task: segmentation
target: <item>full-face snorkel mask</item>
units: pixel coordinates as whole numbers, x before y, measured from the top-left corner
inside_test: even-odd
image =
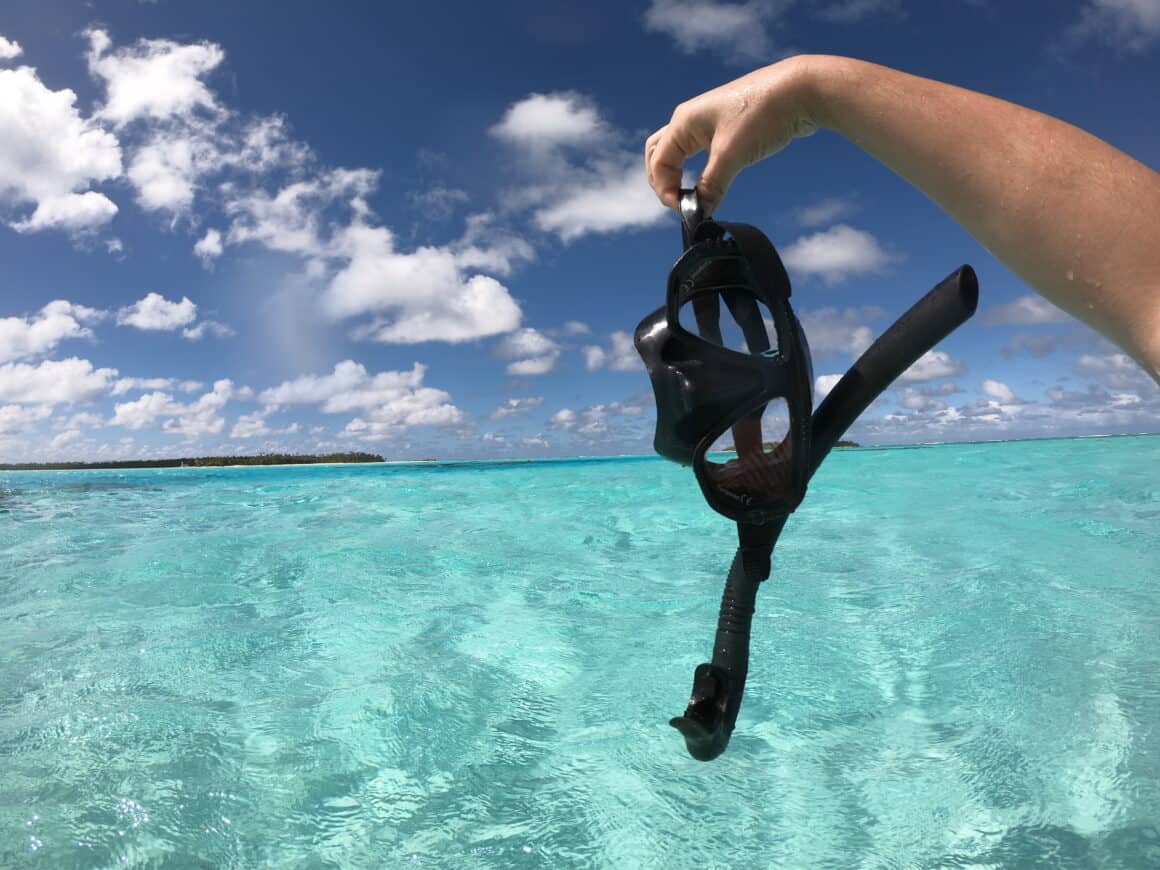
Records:
[[[726,749],[740,708],[747,672],[750,629],[758,585],[769,576],[771,554],[789,515],[802,501],[810,478],[847,428],[900,374],[974,313],[978,298],[977,280],[970,266],[962,266],[913,306],[856,361],[811,416],[813,379],[808,343],[790,305],[790,281],[772,243],[754,226],[705,220],[693,189],[680,193],[683,253],[669,274],[665,306],[646,317],[636,329],[634,341],[648,371],[657,402],[656,451],[666,458],[692,467],[709,505],[737,522],[740,544],[727,577],[721,605],[712,662],[697,666],[691,697],[684,715],[672,719],[693,758],[710,761]],[[768,443],[761,423],[771,403],[784,403],[784,437]],[[723,300],[744,343],[732,349],[719,323]],[[714,446],[731,429],[737,458],[722,461]],[[682,316],[696,324],[696,334],[682,322]]]

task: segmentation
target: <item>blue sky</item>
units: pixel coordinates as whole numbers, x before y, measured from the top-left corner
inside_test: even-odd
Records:
[[[654,416],[648,382],[627,337],[641,317],[661,303],[665,278],[680,245],[675,218],[658,205],[644,182],[641,145],[680,101],[792,52],[852,55],[984,91],[1057,115],[1106,139],[1152,167],[1160,166],[1160,0],[1090,0],[1047,3],[753,0],[744,4],[689,0],[587,3],[529,0],[486,4],[71,2],[8,0],[0,21],[0,462],[363,449],[400,459],[649,453]],[[964,261],[976,266],[983,291],[979,315],[906,376],[851,432],[868,444],[1160,431],[1160,390],[1116,349],[1036,296],[923,196],[838,137],[822,132],[739,176],[719,215],[764,227],[785,257],[814,353],[819,393],[911,302]]]

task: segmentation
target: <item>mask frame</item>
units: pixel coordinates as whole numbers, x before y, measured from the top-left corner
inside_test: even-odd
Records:
[[[650,376],[658,406],[654,447],[660,455],[684,465],[692,465],[703,495],[713,509],[738,522],[761,525],[792,512],[803,500],[809,477],[813,375],[808,343],[790,303],[790,280],[773,245],[761,231],[747,224],[721,223],[701,218],[692,193],[684,195],[683,237],[688,247],[669,272],[665,305],[644,318],[634,332],[634,342]],[[745,493],[721,486],[706,455],[717,439],[742,419],[759,414],[774,399],[785,400],[789,418],[783,461],[789,464],[788,482],[775,492]],[[717,321],[719,305],[707,315],[705,301],[721,296],[742,329],[750,354],[723,346]],[[699,335],[680,323],[681,308],[701,304],[697,315]],[[771,312],[777,348],[771,349],[758,301]]]

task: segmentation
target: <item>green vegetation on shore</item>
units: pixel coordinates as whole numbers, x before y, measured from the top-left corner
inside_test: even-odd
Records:
[[[0,470],[76,470],[161,468],[284,465],[335,463],[355,463],[384,462],[383,457],[375,454],[355,452],[318,455],[264,454],[249,456],[227,456],[142,460],[132,460],[97,462],[64,462],[0,464]]]

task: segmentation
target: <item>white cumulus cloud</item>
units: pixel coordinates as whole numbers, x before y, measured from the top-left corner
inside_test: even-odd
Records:
[[[230,438],[241,439],[266,436],[274,434],[274,430],[270,429],[266,422],[266,412],[261,411],[240,415],[230,433]]]
[[[220,46],[206,42],[184,44],[164,39],[144,40],[116,49],[104,30],[90,30],[89,69],[107,88],[99,115],[121,127],[145,131],[135,139],[128,174],[143,208],[172,213],[175,221],[189,213],[199,196],[213,194],[226,214],[228,226],[208,229],[194,247],[194,253],[208,266],[231,245],[254,244],[303,258],[303,280],[318,291],[322,308],[336,320],[369,315],[375,319],[357,325],[354,336],[386,342],[465,341],[518,329],[523,312],[497,278],[535,255],[529,244],[497,227],[490,214],[469,216],[463,238],[448,245],[400,250],[393,232],[377,224],[367,200],[377,187],[380,173],[366,169],[320,169],[308,147],[291,139],[281,117],[247,119],[223,105],[207,82],[225,58]],[[511,114],[499,130],[527,144],[537,138],[528,122],[535,111]],[[463,201],[463,192],[442,188],[423,202],[443,207]],[[192,339],[227,328],[212,322],[194,325],[189,319],[185,335]]]
[[[439,389],[423,386],[426,367],[416,362],[410,371],[389,371],[371,375],[364,366],[350,359],[337,364],[331,374],[302,376],[261,392],[257,399],[264,405],[316,404],[325,413],[362,412],[347,424],[345,433],[369,440],[389,437],[411,427],[420,425],[453,426],[461,424],[465,418],[463,412],[454,405],[449,394]]]
[[[634,159],[625,165],[617,161],[603,161],[595,164],[585,185],[565,192],[549,205],[537,209],[534,214],[534,222],[542,230],[556,233],[562,241],[569,242],[590,234],[652,227],[668,217],[669,213],[648,186],[644,168]]]
[[[296,169],[311,157],[310,149],[290,138],[281,116],[249,117],[224,107],[205,81],[224,60],[222,47],[208,42],[181,43],[163,39],[142,39],[131,45],[114,48],[107,32],[95,28],[87,33],[91,45],[88,55],[90,73],[104,86],[105,99],[95,115],[126,135],[129,154],[127,177],[135,190],[138,204],[147,211],[169,213],[174,224],[182,218],[190,221],[196,198],[210,189],[218,199],[237,195],[239,178],[247,191],[264,175],[276,169]]]
[[[91,120],[82,117],[75,106],[76,94],[67,88],[55,92],[44,85],[30,66],[0,70],[0,130],[4,130],[4,145],[0,150],[0,202],[16,207],[33,206],[31,213],[9,224],[20,233],[56,228],[71,232],[94,230],[107,223],[117,213],[117,207],[105,194],[89,189],[93,184],[122,175],[121,149],[116,138]]]
[[[800,238],[781,252],[782,258],[791,275],[800,274],[820,276],[827,284],[835,284],[857,275],[879,272],[898,258],[884,250],[874,236],[867,232],[843,224],[839,224],[825,231]]]
[[[1035,294],[1026,294],[1006,304],[991,307],[984,316],[984,322],[994,325],[1033,325],[1066,323],[1072,321],[1071,316],[1042,297]]]
[[[526,240],[497,226],[494,215],[488,212],[468,215],[463,236],[448,246],[460,268],[467,270],[479,270],[501,276],[509,275],[520,262],[535,260],[534,250]]]
[[[223,253],[222,234],[218,229],[209,228],[194,246],[194,254],[201,260],[203,265],[208,267]]]
[[[487,275],[466,273],[450,248],[422,247],[410,253],[396,251],[393,234],[386,228],[356,223],[338,232],[333,249],[342,264],[330,281],[323,298],[328,312],[340,319],[368,313],[381,314],[377,320],[358,334],[383,342],[406,344],[430,341],[462,342],[518,329],[523,312],[502,283]]]
[[[427,190],[419,191],[414,191],[408,194],[408,199],[422,215],[431,220],[446,220],[455,212],[458,207],[468,202],[470,198],[466,192],[460,189],[441,186],[436,186]]]
[[[543,150],[572,145],[582,145],[608,135],[609,131],[596,106],[586,96],[573,92],[533,93],[510,106],[500,121],[490,129],[491,134],[501,140],[534,150]]]
[[[586,368],[591,371],[599,369],[603,367],[607,359],[607,352],[599,346],[592,345],[584,347],[582,351],[585,359]]]
[[[248,390],[236,388],[230,379],[222,379],[215,382],[212,389],[193,402],[183,403],[176,401],[171,395],[161,392],[148,393],[131,402],[116,404],[110,424],[136,430],[154,427],[159,420],[161,431],[190,438],[220,434],[224,429],[225,421],[220,412],[231,399],[244,398],[250,394]]]
[[[198,109],[215,112],[219,109],[216,99],[202,79],[222,62],[225,54],[219,46],[206,42],[184,45],[165,39],[143,39],[130,46],[114,50],[109,35],[101,28],[87,31],[90,44],[88,59],[90,72],[105,83],[107,98],[97,114],[120,125],[142,118],[163,119],[186,115]]]
[[[1119,50],[1130,53],[1144,52],[1160,35],[1160,0],[1089,0],[1082,9],[1079,20],[1072,28],[1071,37],[1077,40],[1098,37]]]
[[[630,371],[643,370],[643,363],[634,346],[632,336],[626,331],[615,331],[609,335],[609,344],[604,347],[596,345],[584,346],[583,352],[587,369],[594,370],[605,368],[615,371]]]
[[[470,215],[464,237],[446,246],[422,246],[410,252],[398,249],[395,234],[386,227],[374,225],[365,199],[376,187],[379,174],[368,170],[333,170],[287,185],[273,195],[261,190],[233,196],[227,207],[233,219],[225,239],[228,244],[258,243],[270,249],[299,255],[307,260],[307,272],[322,284],[322,308],[336,321],[371,314],[374,319],[355,328],[354,337],[403,344],[431,341],[461,342],[509,332],[519,327],[523,312],[504,285],[489,273],[505,275],[519,262],[535,256],[529,244],[495,226],[490,214]],[[325,217],[337,209],[353,215],[346,224]]]
[[[102,318],[103,312],[63,300],[54,300],[43,307],[37,314],[30,317],[14,317],[0,318],[0,363],[51,352],[62,340],[92,336],[91,330],[85,324]]]
[[[198,341],[207,335],[211,335],[221,338],[228,338],[235,334],[233,329],[227,325],[213,320],[205,320],[182,330],[183,337],[193,341]]]
[[[899,396],[899,404],[906,409],[923,413],[941,411],[949,406],[945,403],[928,394],[910,387],[901,388]]]
[[[1000,351],[1004,356],[1010,358],[1024,353],[1037,358],[1044,358],[1059,349],[1061,343],[1058,337],[1050,334],[1033,334],[1018,332],[1011,337],[1006,346]]]
[[[962,372],[962,367],[961,363],[953,359],[944,351],[932,350],[927,352],[905,371],[897,380],[903,383],[915,383],[956,376]]]
[[[186,406],[175,401],[170,395],[160,392],[151,392],[134,401],[116,404],[114,417],[110,420],[110,424],[136,430],[151,426],[158,417],[179,414]]]
[[[518,360],[508,364],[506,368],[507,373],[514,376],[530,376],[546,374],[554,370],[558,359],[558,353],[541,357]]]
[[[1104,386],[1110,389],[1148,389],[1153,383],[1139,364],[1126,354],[1114,352],[1106,354],[1084,354],[1080,356],[1076,367],[1083,374],[1099,379]]]
[[[260,189],[243,192],[228,191],[227,211],[233,219],[225,240],[231,244],[257,242],[272,250],[315,257],[325,254],[328,246],[323,231],[323,214],[335,205],[347,205],[357,213],[366,212],[365,199],[376,187],[379,173],[369,170],[337,169],[322,172],[311,178],[288,184],[273,194]]]
[[[548,422],[549,428],[576,433],[585,436],[595,436],[608,434],[610,427],[610,418],[628,416],[637,417],[643,412],[640,405],[615,402],[592,405],[579,410],[565,408],[551,415]]]
[[[197,305],[185,296],[179,302],[171,302],[158,293],[151,292],[131,306],[127,306],[118,311],[117,323],[149,331],[172,331],[192,324],[197,315]]]
[[[645,29],[671,36],[683,51],[691,53],[701,50],[716,51],[733,60],[744,61],[775,60],[769,29],[776,22],[778,14],[790,4],[779,0],[751,0],[741,3],[712,0],[652,0],[644,16]]]
[[[0,61],[4,61],[14,59],[22,54],[23,50],[19,43],[0,35]]]
[[[1000,381],[989,379],[984,379],[982,386],[983,392],[988,396],[997,400],[1002,403],[1014,403],[1016,399],[1015,393],[1008,385]]]
[[[491,419],[500,419],[511,416],[525,414],[541,406],[543,402],[543,396],[535,397],[515,398],[509,399],[499,406],[489,415]]]
[[[21,434],[29,430],[37,423],[48,418],[52,415],[52,408],[46,405],[0,405],[0,435],[12,435]]]
[[[504,337],[496,347],[496,355],[502,359],[514,360],[507,367],[507,373],[513,375],[536,375],[550,373],[555,367],[560,355],[559,345],[541,332],[532,328],[522,328]]]
[[[61,360],[47,360],[35,365],[23,363],[11,363],[0,365],[0,402],[51,405],[94,400],[107,391],[117,374],[116,369],[106,368],[95,369],[90,361],[73,357]]]
[[[815,406],[821,403],[829,394],[832,389],[842,378],[844,374],[827,374],[816,377],[814,385],[814,400]]]
[[[36,208],[30,216],[23,220],[13,223],[12,227],[19,232],[34,232],[47,229],[55,229],[78,233],[94,229],[110,221],[118,211],[117,206],[103,194],[92,190],[46,199],[39,201]]]
[[[815,10],[815,14],[822,19],[836,23],[854,23],[876,14],[888,13],[895,14],[903,12],[900,0],[835,0],[824,4]]]
[[[285,382],[278,386],[264,390],[259,394],[258,401],[268,405],[299,404],[327,404],[337,397],[361,396],[358,400],[340,399],[336,405],[323,407],[326,411],[337,412],[365,405],[373,405],[376,400],[368,386],[373,382],[364,366],[351,360],[346,360],[337,364],[331,375],[307,375]],[[387,390],[391,395],[396,391],[413,387],[421,383],[425,369],[416,363],[411,372],[390,372],[381,374],[377,389]]]
[[[60,432],[50,441],[49,446],[50,450],[58,451],[66,447],[70,447],[80,442],[83,438],[82,434],[79,430],[73,429]]]
[[[194,137],[157,132],[146,143],[136,148],[127,171],[128,180],[136,187],[138,204],[147,211],[163,210],[178,213],[187,211],[193,206],[196,179],[205,172],[217,156],[210,141]]]
[[[639,154],[622,146],[623,135],[602,119],[593,101],[581,95],[569,92],[564,94],[533,94],[510,106],[501,122],[491,129],[494,136],[508,144],[517,157],[514,168],[525,177],[523,185],[505,194],[509,209],[531,210],[534,225],[568,243],[585,235],[651,227],[668,215],[649,187]]]
[[[826,198],[810,206],[798,209],[795,213],[795,217],[798,223],[804,227],[814,227],[830,223],[850,215],[856,210],[853,200],[841,198]]]
[[[97,428],[103,425],[104,419],[98,414],[87,412],[81,412],[73,414],[68,418],[59,421],[59,428],[66,429]]]
[[[812,353],[821,356],[831,353],[838,352],[857,357],[869,347],[875,338],[875,332],[867,323],[883,316],[884,310],[876,306],[863,306],[842,309],[828,307],[803,311],[799,316]]]
[[[140,378],[126,377],[117,379],[110,391],[112,395],[117,396],[130,392],[147,390],[154,391],[166,391],[195,392],[204,386],[201,382],[193,380],[186,380],[182,381],[174,378]]]
[[[275,411],[275,407],[267,407],[251,413],[240,415],[230,433],[230,437],[236,439],[245,439],[298,433],[300,427],[296,422],[279,429],[270,427],[267,421],[269,416]]]

